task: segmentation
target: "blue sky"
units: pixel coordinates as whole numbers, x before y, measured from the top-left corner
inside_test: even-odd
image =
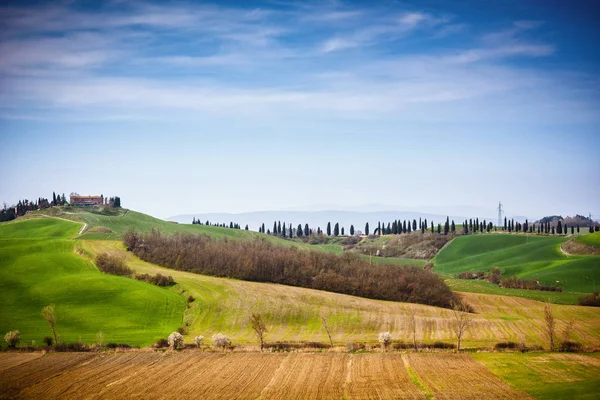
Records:
[[[124,206],[162,217],[181,213],[253,211],[324,204],[354,207],[369,204],[395,205],[399,210],[421,206],[470,205],[492,210],[501,199],[511,215],[529,215],[591,213],[600,217],[600,80],[598,8],[593,1],[502,1],[340,2],[150,2],[146,1],[76,2],[4,2],[0,8],[0,166],[2,173],[0,200],[10,204],[23,197],[50,196],[52,191],[121,195]]]

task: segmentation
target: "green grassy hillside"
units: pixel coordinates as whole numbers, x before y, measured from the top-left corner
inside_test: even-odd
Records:
[[[526,235],[514,235],[498,234],[496,235],[472,235],[458,237],[440,252],[435,259],[435,270],[443,274],[453,275],[467,271],[487,271],[494,267],[499,267],[505,271],[505,276],[516,276],[520,278],[536,279],[544,284],[562,286],[565,291],[572,292],[592,292],[596,284],[600,284],[600,256],[567,256],[561,253],[560,244],[566,239],[559,237],[542,237]]]
[[[600,247],[600,232],[595,232],[595,233],[579,236],[575,238],[576,241],[584,244],[589,245],[596,247]]]
[[[75,252],[75,241],[68,239],[76,235],[82,225],[71,222],[48,218],[41,218],[0,224],[0,333],[16,329],[21,332],[22,342],[26,344],[33,340],[41,343],[44,336],[51,336],[50,328],[40,315],[41,308],[51,303],[55,303],[58,321],[57,327],[60,337],[67,342],[82,341],[94,343],[97,331],[103,330],[105,341],[122,342],[139,345],[147,345],[168,334],[181,325],[182,313],[185,308],[184,299],[169,290],[127,278],[112,276],[100,273],[93,264],[87,261]]]

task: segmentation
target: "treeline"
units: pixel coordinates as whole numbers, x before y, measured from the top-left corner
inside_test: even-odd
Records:
[[[33,201],[26,199],[19,200],[17,204],[9,207],[5,202],[3,208],[0,212],[0,222],[10,221],[24,215],[29,211],[33,211],[48,208],[54,206],[68,204],[64,193],[61,195],[54,192],[53,193],[52,201],[46,198],[40,197],[37,200]]]
[[[504,272],[497,267],[493,267],[489,272],[477,271],[478,272],[469,271],[460,273],[456,276],[458,279],[477,280],[485,280],[491,283],[496,284],[500,287],[507,288],[532,290],[562,292],[562,288],[558,286],[546,285],[541,285],[538,280],[519,279],[513,276],[502,279],[501,276]]]
[[[349,253],[338,255],[275,245],[259,238],[248,240],[215,239],[206,235],[177,234],[170,236],[164,236],[157,232],[141,235],[133,231],[128,231],[123,238],[124,245],[141,259],[164,267],[206,275],[262,282],[269,282],[328,291],[376,299],[417,303],[449,308],[453,301],[459,301],[443,280],[432,272],[413,266],[369,265],[368,261]]]
[[[106,253],[99,253],[96,258],[96,266],[101,272],[113,275],[128,277],[158,286],[164,287],[165,286],[170,286],[176,284],[172,276],[165,276],[159,273],[154,276],[147,274],[134,274],[134,271],[127,267],[125,261],[120,257]]]
[[[241,229],[241,225],[231,222],[229,224],[223,223],[212,223],[209,221],[203,222],[199,219],[196,219],[194,216],[192,223],[193,224],[210,226],[226,228],[235,229]],[[249,231],[249,228],[247,224],[244,229]]]

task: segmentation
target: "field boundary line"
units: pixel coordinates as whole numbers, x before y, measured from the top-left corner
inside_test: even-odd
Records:
[[[416,373],[411,367],[409,358],[407,353],[402,353],[401,356],[404,366],[411,380],[422,392],[428,399],[434,399],[434,394],[429,391],[425,385],[420,379]]]
[[[344,391],[344,399],[349,398],[349,394],[348,390],[350,385],[352,381],[351,376],[351,369],[353,361],[354,355],[355,354],[349,354],[349,359],[347,363],[347,372],[344,384],[343,393]]]
[[[275,384],[275,379],[278,378],[278,375],[283,368],[288,364],[291,357],[292,353],[288,353],[286,357],[282,360],[278,368],[274,372],[271,379],[267,385],[261,390],[260,394],[257,398],[257,400],[262,399],[263,399],[268,392]]]

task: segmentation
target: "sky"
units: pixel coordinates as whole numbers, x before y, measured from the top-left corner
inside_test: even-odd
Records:
[[[508,215],[600,215],[600,29],[596,20],[600,7],[595,1],[371,1],[156,2],[115,0],[106,2],[63,1],[43,2],[16,1],[0,3],[0,201],[10,205],[22,198],[51,197],[52,193],[120,195],[123,206],[163,218],[174,214],[318,208],[360,209],[365,207],[406,210],[467,206],[493,211],[501,200]]]

